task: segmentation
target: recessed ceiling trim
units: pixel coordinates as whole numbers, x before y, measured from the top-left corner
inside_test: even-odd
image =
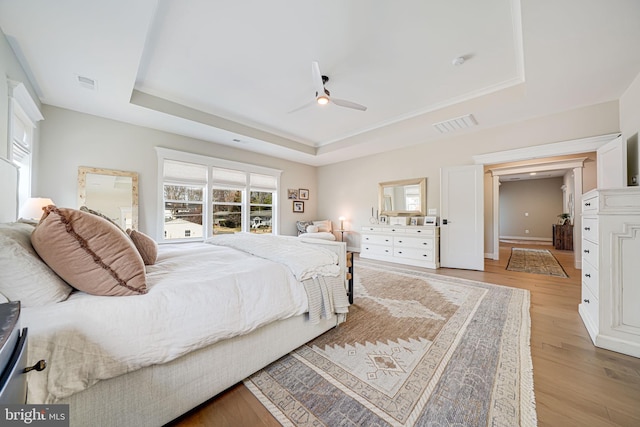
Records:
[[[221,129],[240,135],[252,138],[307,154],[317,155],[317,148],[313,147],[264,131],[254,128],[198,110],[155,96],[134,89],[131,94],[130,103],[144,108],[178,117]]]

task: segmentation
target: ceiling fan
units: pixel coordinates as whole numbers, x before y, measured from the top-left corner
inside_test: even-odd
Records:
[[[314,85],[316,86],[315,99],[289,112],[290,113],[298,111],[314,104],[325,105],[329,103],[332,103],[338,106],[354,109],[362,111],[366,111],[367,107],[357,103],[350,101],[333,97],[332,98],[329,91],[324,85],[329,81],[329,77],[320,73],[319,65],[317,61],[312,61],[312,74]]]

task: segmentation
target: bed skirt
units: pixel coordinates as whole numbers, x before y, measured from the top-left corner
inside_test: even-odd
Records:
[[[201,404],[265,366],[337,325],[336,317],[321,320],[319,324],[314,325],[309,322],[307,313],[266,325],[248,334],[219,342],[191,353],[165,364],[150,366],[124,375],[100,382],[88,389],[57,402],[70,405],[70,426],[82,427],[87,425],[116,426],[132,425],[156,427],[167,423]]]

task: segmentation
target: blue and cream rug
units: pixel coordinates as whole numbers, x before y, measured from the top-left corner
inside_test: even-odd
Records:
[[[420,272],[399,267],[379,266],[366,259],[357,263],[355,278],[355,299],[346,322],[296,350],[245,380],[245,384],[284,426],[536,426],[536,418],[530,343],[529,291]]]

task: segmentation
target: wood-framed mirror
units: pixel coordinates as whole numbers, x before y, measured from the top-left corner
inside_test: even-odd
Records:
[[[78,208],[84,206],[101,213],[109,218],[123,229],[138,229],[138,174],[134,172],[79,166],[78,171]]]
[[[393,181],[379,183],[379,207],[380,215],[392,216],[409,215],[421,216],[426,215],[426,178],[412,179]]]

